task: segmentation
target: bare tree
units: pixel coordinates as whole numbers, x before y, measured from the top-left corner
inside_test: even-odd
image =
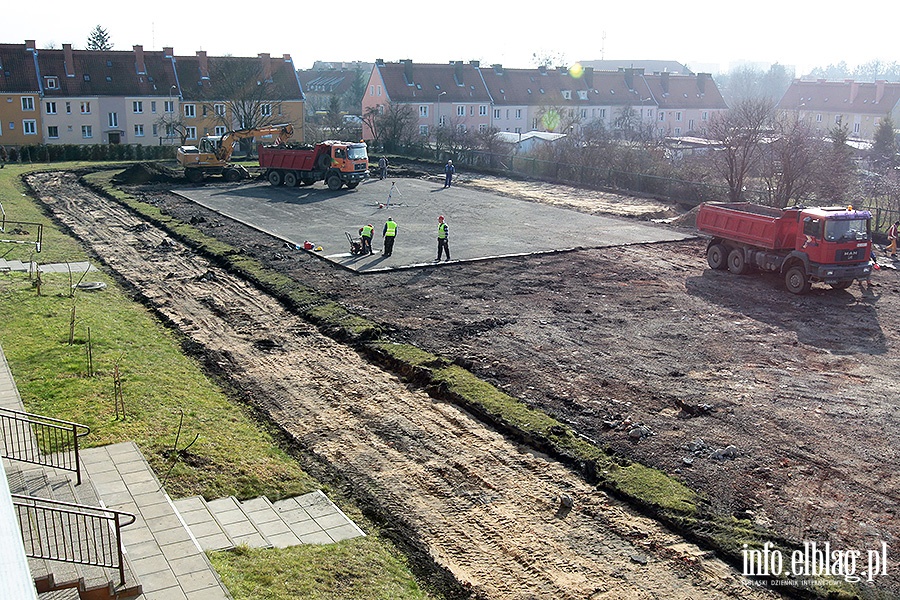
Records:
[[[818,158],[823,150],[821,140],[815,137],[808,121],[799,119],[796,115],[787,115],[775,121],[771,138],[764,146],[760,167],[761,177],[765,182],[770,202],[774,206],[782,208],[813,193],[817,172]]]
[[[832,146],[822,154],[820,173],[817,179],[817,195],[824,200],[839,203],[844,203],[852,187],[854,171],[853,152],[848,143],[849,137],[849,129],[845,123],[838,123],[829,131],[828,138]]]
[[[382,107],[370,107],[362,117],[364,123],[373,136],[373,142],[376,148],[383,148],[389,150],[395,149],[411,141],[415,133],[414,128],[416,120],[411,105],[400,103],[390,103]]]
[[[762,155],[761,143],[770,130],[773,113],[773,105],[769,99],[744,99],[727,112],[713,115],[708,131],[708,137],[722,144],[722,149],[712,154],[712,164],[719,175],[725,180],[729,190],[729,199],[733,202],[741,201],[747,180],[753,169],[757,167]]]

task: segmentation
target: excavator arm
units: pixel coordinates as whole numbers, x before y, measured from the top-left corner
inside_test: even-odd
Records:
[[[227,162],[230,158],[234,149],[234,144],[243,139],[271,135],[277,136],[276,143],[281,144],[285,143],[294,134],[293,125],[289,123],[285,124],[273,125],[263,127],[242,129],[228,132],[222,137],[220,145],[216,153],[217,158],[223,162]]]

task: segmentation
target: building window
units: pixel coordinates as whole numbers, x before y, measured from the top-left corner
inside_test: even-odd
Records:
[[[496,119],[500,119],[501,117],[501,109],[494,109],[493,114],[493,118]]]
[[[224,136],[227,132],[226,128],[227,127],[219,125],[221,126],[216,126],[214,131],[214,135],[219,136]]]
[[[110,128],[114,128],[118,127],[118,118],[117,113],[113,112],[109,112],[111,113],[108,113],[108,124]]]
[[[703,111],[701,114],[701,121],[708,121],[709,117],[709,115],[708,111]]]
[[[59,86],[57,77],[45,77],[45,89],[58,89]]]
[[[443,127],[445,124],[446,116],[444,115],[440,115],[439,118],[439,126]]]
[[[457,132],[462,134],[466,133],[466,128],[465,124],[461,124],[463,123],[457,125]]]
[[[168,100],[164,102],[164,112],[169,113],[173,113],[174,111],[174,101],[173,101]]]
[[[80,108],[81,114],[89,114],[91,113],[91,109],[90,102],[84,101],[80,103]]]
[[[370,86],[370,88],[369,92],[370,96],[374,96],[375,94],[375,90],[374,86]]]
[[[676,136],[680,136],[681,134],[681,129],[680,127],[676,127],[674,130],[674,135]]]
[[[184,104],[184,116],[191,118],[196,117],[196,108],[194,104]]]
[[[428,125],[420,125],[419,128],[419,132],[420,136],[424,137],[428,137],[429,133],[428,129]]]
[[[32,119],[23,120],[23,133],[26,135],[37,135],[36,120]]]
[[[855,134],[859,134],[860,132],[860,123],[856,122],[853,127],[853,133]]]
[[[689,120],[688,121],[688,131],[690,131],[694,129],[694,121],[695,120],[691,119]]]
[[[380,97],[382,94],[382,86],[380,85],[379,84],[376,88],[376,95]]]
[[[151,101],[151,113],[155,113],[154,114],[157,112],[157,102],[155,101]]]
[[[133,112],[136,113],[143,113],[143,102],[141,101],[133,101]]]
[[[427,118],[428,116],[428,106],[426,105],[420,105],[419,108],[419,117],[422,118]]]
[[[21,105],[23,111],[34,111],[34,98],[29,96],[21,97]]]
[[[65,104],[66,108],[66,114],[71,114],[71,103],[67,101]]]
[[[143,137],[144,135],[144,125],[142,124],[135,124],[134,127],[134,135],[137,137]]]
[[[197,131],[196,127],[186,127],[186,139],[197,139]]]
[[[478,127],[479,133],[485,133],[487,129],[487,125],[482,123]]]
[[[515,119],[521,119],[522,117],[522,110],[520,109],[515,109]]]
[[[153,137],[157,137],[158,135],[158,128],[157,124],[153,124],[152,127],[152,133]]]
[[[83,125],[81,129],[82,131],[82,138],[87,139],[93,138],[92,137],[92,126],[88,125]]]
[[[48,126],[48,138],[53,139],[58,139],[59,137],[58,127],[56,126]]]
[[[223,104],[215,104],[214,107],[214,111],[215,115],[222,117],[226,115],[225,105]]]
[[[675,115],[675,119],[678,123],[679,122],[682,120],[682,112],[680,111],[676,111]]]
[[[49,101],[45,103],[46,113],[49,114],[57,114],[57,109],[56,102],[54,101]]]
[[[599,116],[601,119],[605,119],[606,117],[606,110],[605,108],[601,108],[600,110],[599,108]]]
[[[664,111],[659,111],[658,113],[658,117],[659,121],[664,121],[665,119],[665,115]]]
[[[483,105],[479,106],[479,115],[482,116],[486,116],[487,114],[487,107],[486,105]]]
[[[581,117],[583,118],[587,118],[588,114],[586,113],[588,113],[587,109],[581,109]]]
[[[464,117],[466,114],[466,107],[464,106],[457,106],[457,116]]]
[[[572,98],[572,94],[570,90],[562,90],[562,94],[563,98],[567,100],[571,100]]]
[[[271,105],[269,104],[262,104],[260,107],[260,112],[262,116],[267,117],[272,115]]]

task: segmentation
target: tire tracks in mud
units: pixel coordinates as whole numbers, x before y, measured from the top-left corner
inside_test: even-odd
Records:
[[[351,495],[376,502],[378,515],[386,516],[438,570],[450,573],[474,598],[751,598],[776,597],[764,590],[744,586],[738,573],[654,522],[592,487],[557,462],[504,438],[458,407],[408,387],[395,376],[366,362],[357,352],[330,339],[247,282],[224,271],[116,203],[87,190],[71,172],[33,175],[30,182],[46,206],[118,276],[129,283],[160,316],[180,330],[237,388],[248,392],[253,403],[305,449],[351,485]]]

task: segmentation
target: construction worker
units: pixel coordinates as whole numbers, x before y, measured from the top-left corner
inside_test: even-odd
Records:
[[[898,235],[900,235],[900,221],[896,221],[889,229],[887,233],[887,237],[890,242],[889,246],[886,248],[886,252],[890,253],[891,258],[895,258],[896,256],[898,240]]]
[[[363,253],[373,254],[372,246],[371,243],[374,232],[374,228],[371,224],[367,224],[359,230]]]
[[[455,172],[455,168],[453,165],[452,160],[448,160],[444,168],[445,174],[445,179],[444,188],[448,188],[451,187],[452,179],[453,175]]]
[[[393,247],[398,228],[396,222],[395,223],[391,217],[389,217],[383,229],[383,246],[384,250],[383,254],[387,257],[392,255]]]
[[[440,262],[443,253],[446,252],[446,257],[445,261],[450,261],[450,254],[448,240],[449,242],[449,229],[444,220],[444,216],[438,216],[438,233],[437,237],[438,247],[437,257],[434,262]]]

